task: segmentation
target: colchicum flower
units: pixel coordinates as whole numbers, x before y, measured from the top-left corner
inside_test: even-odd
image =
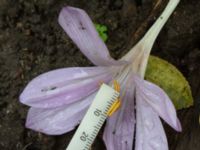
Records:
[[[129,53],[117,61],[110,56],[106,46],[99,36],[92,22],[87,14],[81,9],[70,7],[63,8],[59,16],[59,22],[61,26],[83,53],[96,67],[79,67],[58,69],[43,74],[37,77],[30,82],[20,96],[20,101],[25,104],[31,107],[27,115],[26,127],[49,135],[59,135],[72,130],[80,123],[95,95],[99,87],[99,83],[102,82],[112,85],[112,80],[117,80],[121,87],[120,97],[121,101],[121,106],[112,116],[107,119],[103,137],[107,150],[131,150],[135,141],[135,150],[167,150],[168,146],[166,136],[161,122],[159,116],[167,123],[177,131],[181,131],[181,126],[176,114],[176,111],[170,99],[162,89],[155,85],[143,79],[149,55],[154,42],[161,29],[179,2],[179,0],[170,0],[165,10],[139,43],[129,51]]]

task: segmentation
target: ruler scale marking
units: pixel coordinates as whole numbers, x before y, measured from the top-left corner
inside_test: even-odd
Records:
[[[96,137],[107,117],[107,113],[110,108],[119,95],[119,93],[110,87],[103,83],[95,98],[88,110],[72,139],[66,150],[90,150],[90,148]]]

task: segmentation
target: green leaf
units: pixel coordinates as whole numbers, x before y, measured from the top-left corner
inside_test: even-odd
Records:
[[[99,34],[99,35],[104,42],[106,42],[108,38],[107,31],[108,31],[107,26],[95,23],[95,27]]]
[[[180,71],[174,66],[168,62],[160,58],[154,56],[150,56],[149,59],[145,76],[145,79],[149,81],[154,83],[159,86],[166,92],[173,102],[177,110],[178,109],[187,108],[193,105],[193,98],[192,96],[190,87],[187,81]]]

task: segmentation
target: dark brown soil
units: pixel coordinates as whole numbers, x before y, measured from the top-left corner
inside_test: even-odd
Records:
[[[155,20],[159,13],[165,7],[167,0],[163,0],[159,6],[153,10],[153,8],[157,0],[89,0],[31,0],[0,0],[0,150],[64,150],[72,136],[73,132],[60,136],[48,136],[26,129],[24,125],[28,108],[20,103],[18,99],[19,95],[28,82],[33,78],[40,74],[50,70],[62,67],[77,66],[85,66],[92,65],[80,52],[59,26],[57,22],[58,13],[64,5],[69,5],[79,7],[87,11],[93,21],[108,26],[109,32],[109,39],[107,43],[111,53],[116,59],[128,51],[131,46],[138,41],[149,27]],[[152,53],[165,59],[177,66],[190,83],[195,101],[195,106],[178,112],[180,118],[183,126],[183,132],[178,134],[166,125],[165,128],[167,132],[170,150],[200,150],[200,127],[198,124],[198,113],[200,109],[200,27],[200,0],[181,0],[180,4],[160,34],[156,42]],[[93,147],[94,150],[105,150],[102,140],[98,137]]]

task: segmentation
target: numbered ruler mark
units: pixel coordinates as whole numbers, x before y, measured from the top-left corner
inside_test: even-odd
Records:
[[[73,137],[68,146],[66,150],[90,150],[90,148],[107,117],[107,113],[110,108],[117,98],[118,98],[119,94],[119,93],[112,88],[105,84],[102,84],[101,88],[100,89],[94,99],[92,103],[82,121]]]

